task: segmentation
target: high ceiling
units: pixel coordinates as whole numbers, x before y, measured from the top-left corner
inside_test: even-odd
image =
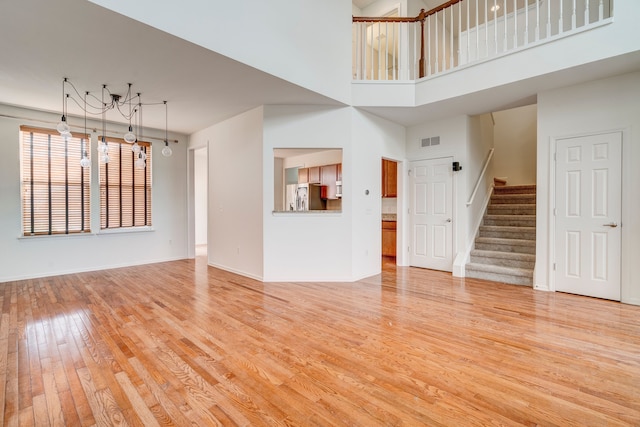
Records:
[[[305,104],[336,105],[335,101],[123,16],[84,0],[4,0],[0,9],[0,103],[60,113],[61,105],[62,78],[68,77],[81,93],[88,90],[99,97],[102,84],[107,84],[112,92],[122,95],[126,92],[128,83],[132,83],[134,92],[141,92],[144,103],[168,101],[170,130],[188,134],[263,104]],[[144,112],[144,126],[164,129],[164,106],[148,106]],[[68,106],[70,115],[82,116],[81,110],[72,103]],[[107,120],[125,122],[112,113]]]

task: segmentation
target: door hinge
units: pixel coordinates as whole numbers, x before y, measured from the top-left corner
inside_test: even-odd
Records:
[[[410,253],[410,246],[407,247],[407,252]]]
[[[556,161],[557,161],[557,152],[554,152],[553,160]]]
[[[409,214],[411,213],[411,209],[409,207],[407,210],[408,215]]]
[[[557,216],[557,210],[555,207],[553,210],[553,215],[556,216]]]
[[[410,175],[411,177],[412,170],[410,169],[409,168],[407,172],[409,177]]]
[[[553,271],[556,271],[556,263],[553,263]]]

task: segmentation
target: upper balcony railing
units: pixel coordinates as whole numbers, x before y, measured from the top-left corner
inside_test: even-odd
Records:
[[[606,21],[613,16],[613,0],[451,0],[427,12],[423,10],[416,18],[384,17],[353,17],[353,80],[414,80],[439,74],[467,64],[485,60],[536,44],[574,33]]]

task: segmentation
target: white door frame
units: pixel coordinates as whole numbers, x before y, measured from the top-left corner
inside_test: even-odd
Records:
[[[208,158],[208,144],[203,146],[191,147],[187,148],[187,242],[188,248],[187,255],[190,260],[195,258],[196,237],[195,234],[195,151],[203,148],[207,150],[207,160]],[[207,164],[207,177],[208,175],[208,161]],[[208,213],[207,215],[207,222],[208,220]]]
[[[626,129],[616,128],[615,129],[603,130],[596,132],[584,132],[551,137],[550,139],[548,163],[549,165],[549,184],[547,204],[548,208],[546,214],[549,219],[548,224],[546,244],[548,257],[547,262],[547,275],[548,291],[556,292],[556,286],[554,264],[556,257],[556,246],[555,242],[556,230],[556,217],[554,214],[556,195],[556,188],[557,184],[555,155],[557,148],[557,141],[572,138],[576,138],[620,132],[622,136],[622,168],[621,172],[624,187],[624,170],[630,166],[627,162],[631,160],[631,156],[625,156],[625,147],[628,136]],[[625,255],[624,251],[625,245],[625,233],[621,234],[621,273],[623,272]],[[624,197],[624,192],[623,190],[621,202],[622,223],[627,222]],[[624,301],[624,294],[623,277],[621,277],[621,301]]]

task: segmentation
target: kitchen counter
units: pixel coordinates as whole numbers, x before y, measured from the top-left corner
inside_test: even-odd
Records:
[[[382,221],[396,221],[397,219],[397,215],[395,214],[387,214],[383,213],[382,216]]]

